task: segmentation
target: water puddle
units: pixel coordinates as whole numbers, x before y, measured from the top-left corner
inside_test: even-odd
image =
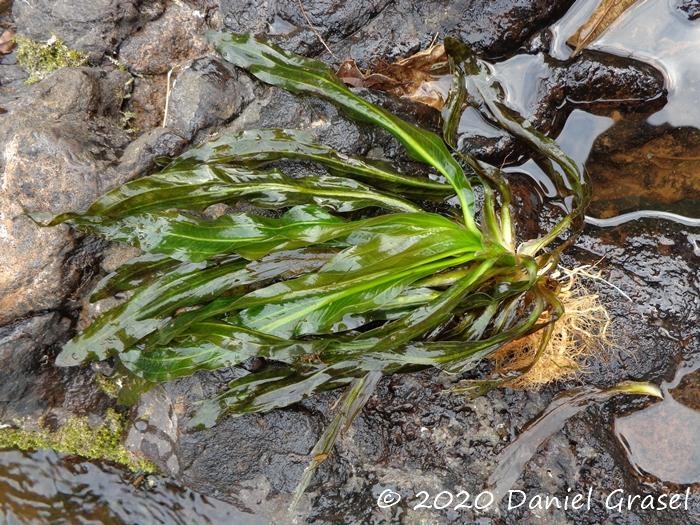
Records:
[[[660,110],[643,113],[622,113],[612,110],[609,116],[597,116],[577,110],[571,114],[557,140],[565,151],[588,171],[593,188],[588,224],[607,227],[638,219],[661,219],[696,228],[700,227],[700,108],[697,104],[700,82],[700,23],[688,21],[673,1],[646,0],[632,8],[589,48],[654,64],[664,75],[667,92],[667,102]],[[562,19],[553,26],[552,56],[562,60],[568,59],[572,51],[565,41],[588,17],[597,5],[597,0],[578,0]],[[531,162],[512,170],[526,172],[541,185],[546,176]],[[688,240],[692,244],[697,240],[691,235]]]
[[[615,433],[627,452],[630,463],[641,476],[652,476],[664,482],[683,484],[700,483],[700,391],[700,359],[681,367],[672,381],[662,384],[661,389],[664,394],[664,400],[649,407],[626,416],[617,418],[615,422]]]
[[[582,387],[560,394],[552,402],[535,420],[531,421],[515,440],[502,451],[498,459],[498,465],[489,478],[487,483],[497,503],[510,490],[521,475],[527,463],[535,453],[542,443],[562,429],[567,421],[594,403],[600,403],[617,394],[627,394],[660,397],[661,393],[654,385],[647,383],[622,383],[618,386],[605,390],[601,390],[594,387]]]
[[[664,107],[649,118],[649,123],[653,125],[668,124],[675,127],[688,126],[700,127],[700,107],[697,103],[700,91],[700,23],[688,21],[683,13],[677,9],[673,0],[646,0],[633,7],[601,36],[589,48],[638,59],[653,64],[665,74],[667,80],[668,102]],[[551,54],[560,59],[568,58],[572,50],[565,44],[566,40],[597,6],[598,0],[578,0],[568,12],[554,27],[554,39]]]
[[[7,525],[122,525],[126,524],[171,525],[219,525],[225,523],[241,525],[263,525],[268,521],[243,512],[228,504],[199,494],[167,481],[160,481],[153,489],[138,488],[124,478],[123,472],[112,466],[60,455],[52,451],[38,451],[30,454],[18,451],[0,451],[0,523]]]

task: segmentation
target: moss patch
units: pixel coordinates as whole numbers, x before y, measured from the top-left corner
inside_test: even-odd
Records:
[[[68,420],[64,426],[54,432],[44,429],[36,431],[8,428],[0,430],[0,449],[13,448],[23,450],[34,450],[48,448],[64,453],[77,455],[88,459],[110,461],[125,466],[133,471],[153,472],[157,470],[154,464],[140,457],[126,449],[121,440],[125,427],[123,418],[111,409],[105,413],[104,422],[96,428],[91,428],[86,417],[74,417]]]
[[[41,80],[57,69],[68,67],[78,67],[87,64],[87,55],[79,51],[69,48],[60,40],[53,37],[48,42],[38,42],[22,36],[18,35],[14,37],[17,45],[16,55],[18,64],[29,72],[29,77],[26,81],[27,84],[35,83]]]
[[[109,377],[99,373],[96,373],[94,381],[98,388],[108,396],[113,399],[117,399],[120,391],[122,387],[121,380],[116,374],[113,376]]]

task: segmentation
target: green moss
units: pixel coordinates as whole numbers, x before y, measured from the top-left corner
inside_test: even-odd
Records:
[[[16,55],[18,64],[22,66],[30,75],[26,82],[28,84],[36,83],[58,69],[66,67],[77,67],[87,64],[87,55],[79,51],[69,48],[60,40],[53,37],[48,42],[38,42],[17,34],[15,40],[17,47]]]
[[[157,470],[154,464],[138,456],[126,449],[121,440],[125,427],[123,418],[110,409],[105,413],[104,422],[96,428],[91,428],[86,417],[74,417],[68,420],[64,426],[54,432],[44,429],[33,431],[11,428],[0,429],[0,449],[13,448],[24,450],[33,450],[48,448],[64,453],[77,455],[89,459],[110,461],[127,467],[133,471],[153,472]]]
[[[108,396],[113,399],[117,399],[122,386],[120,377],[116,374],[110,377],[97,373],[94,380],[98,388]]]

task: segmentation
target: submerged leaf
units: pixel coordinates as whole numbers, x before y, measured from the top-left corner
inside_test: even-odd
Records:
[[[557,396],[547,408],[512,442],[502,451],[499,457],[499,464],[489,478],[488,483],[497,504],[512,487],[520,476],[525,466],[543,442],[562,429],[567,421],[594,403],[601,403],[618,394],[639,395],[651,396],[659,398],[663,397],[658,387],[647,382],[626,381],[607,389],[588,387],[573,389]]]
[[[594,41],[614,23],[631,7],[635,4],[640,2],[640,0],[601,0],[592,14],[584,24],[580,26],[577,30],[566,42],[574,48],[572,56],[576,55]]]
[[[337,412],[331,423],[327,426],[324,432],[317,442],[310,454],[312,460],[304,471],[302,478],[298,484],[290,508],[293,512],[311,481],[318,467],[331,453],[340,432],[348,429],[375,390],[382,375],[377,372],[370,372],[366,376],[356,379],[346,391],[340,400]]]
[[[567,207],[567,213],[544,237],[524,242],[517,249],[518,253],[533,256],[538,254],[572,226],[580,227],[585,210],[590,200],[590,191],[585,174],[580,173],[574,161],[564,153],[554,140],[539,132],[526,120],[502,101],[502,88],[493,79],[488,65],[477,58],[465,44],[452,38],[446,38],[445,46],[455,71],[457,85],[453,87],[452,100],[448,108],[448,115],[452,123],[446,123],[444,132],[448,141],[454,141],[454,120],[459,104],[466,100],[466,94],[460,91],[469,90],[470,104],[489,112],[493,120],[501,127],[522,141],[541,157],[540,162],[551,176],[562,204]],[[510,201],[507,182],[498,169],[464,154],[464,159],[485,183],[484,233],[487,240],[498,239],[503,246],[510,247],[513,229],[510,220],[510,214],[505,206],[501,206],[500,224],[496,224],[496,214],[493,197],[489,192],[488,184],[493,184],[500,192],[505,205]],[[553,252],[552,258],[575,239],[575,235],[569,235],[569,239]],[[561,169],[561,173],[553,168],[552,162]]]

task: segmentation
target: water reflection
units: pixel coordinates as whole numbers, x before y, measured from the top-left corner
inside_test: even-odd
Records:
[[[261,518],[242,512],[228,504],[180,487],[171,482],[163,481],[151,490],[139,489],[130,483],[119,469],[111,466],[59,455],[52,451],[39,451],[32,453],[16,451],[0,451],[0,522],[4,525],[184,525],[217,525],[226,524],[255,525],[268,523]]]
[[[682,367],[677,373],[673,381],[663,384],[664,401],[627,416],[618,418],[615,422],[615,433],[627,452],[630,462],[641,475],[651,475],[665,482],[688,484],[700,482],[700,400],[700,359],[693,364]]]
[[[676,127],[685,126],[700,127],[700,106],[696,103],[700,96],[700,23],[688,21],[682,13],[669,1],[654,0],[642,2],[632,8],[589,47],[595,49],[648,62],[662,70],[667,78],[668,102],[662,109],[649,118],[649,123],[653,125],[669,124]],[[565,16],[554,26],[553,56],[562,59],[567,58],[571,51],[564,42],[590,14],[598,3],[598,0],[578,0]]]

